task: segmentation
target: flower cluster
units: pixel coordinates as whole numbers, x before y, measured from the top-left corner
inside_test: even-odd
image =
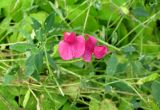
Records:
[[[95,38],[92,36],[87,35],[87,40],[82,36],[81,35],[77,36],[76,35],[74,32],[65,32],[64,34],[64,38],[63,40],[59,42],[58,49],[60,55],[63,60],[70,60],[74,58],[78,58],[82,57],[84,61],[89,62],[91,61],[92,57],[93,54],[95,57],[95,58],[100,59],[104,57],[107,53],[108,51],[107,47],[106,47],[102,45],[97,46],[96,44],[97,42],[96,38]]]

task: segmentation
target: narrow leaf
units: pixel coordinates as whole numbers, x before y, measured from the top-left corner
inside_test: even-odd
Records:
[[[158,77],[159,79],[159,74],[157,73],[153,73],[150,75],[145,77],[140,79],[141,80],[138,80],[137,84],[142,85],[140,84],[144,84],[144,83],[156,80]]]
[[[38,73],[38,75],[41,71],[43,67],[43,52],[41,50],[39,53],[35,55],[34,63],[36,68],[36,70]]]
[[[35,71],[34,62],[35,57],[36,56],[32,55],[29,57],[28,58],[26,61],[26,69],[25,67],[26,71],[25,72],[26,76],[31,76],[34,72]]]
[[[12,46],[11,44],[10,49],[18,52],[26,52],[26,51],[31,49],[33,46],[33,45],[26,43],[18,43],[13,45]]]
[[[35,19],[36,18],[31,17],[32,22],[32,26],[34,30],[38,30],[42,27],[41,26],[40,22]]]
[[[112,54],[107,64],[106,73],[109,75],[114,75],[117,67],[118,62],[116,57],[115,54]]]
[[[155,80],[152,84],[151,89],[152,87],[152,91],[151,92],[153,97],[159,106],[160,106],[160,80]]]
[[[23,102],[23,107],[25,108],[29,100],[30,96],[30,90],[28,90],[25,95]]]
[[[55,13],[53,11],[46,19],[44,23],[45,31],[48,33],[49,30],[53,29],[54,25]]]

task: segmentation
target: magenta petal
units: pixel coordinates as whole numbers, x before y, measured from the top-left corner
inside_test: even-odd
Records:
[[[90,62],[92,58],[92,51],[89,51],[85,50],[85,53],[83,55],[83,60],[87,62]]]
[[[68,33],[70,32],[64,32],[64,41],[70,43],[74,43],[76,39],[76,34],[73,32]]]
[[[94,52],[94,48],[96,45],[97,40],[92,36],[88,36],[88,38],[85,43],[85,51],[83,55],[83,60],[87,62],[90,62],[92,58],[92,53]]]
[[[73,58],[72,51],[72,47],[67,43],[63,41],[60,41],[59,45],[58,46],[58,50],[60,55],[63,60],[69,60]]]
[[[97,59],[100,59],[104,57],[108,51],[108,49],[104,46],[96,46],[94,49],[94,54]]]
[[[89,36],[87,40],[86,41],[85,46],[86,50],[94,51],[94,48],[96,45],[97,40],[92,36]]]
[[[85,40],[83,36],[80,36],[76,37],[76,39],[74,43],[72,44],[72,48],[73,56],[74,58],[78,58],[82,56],[84,54],[85,48]]]

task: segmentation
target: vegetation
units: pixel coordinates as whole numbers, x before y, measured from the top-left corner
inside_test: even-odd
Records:
[[[0,0],[0,109],[4,110],[74,110],[160,110],[160,27],[160,0]],[[91,35],[97,39],[97,45],[102,45],[108,47],[108,53],[101,59],[97,59],[93,56],[91,62],[86,62],[81,58],[77,58],[69,60],[63,60],[60,56],[58,51],[59,43],[63,38],[64,32],[74,32],[78,35]]]

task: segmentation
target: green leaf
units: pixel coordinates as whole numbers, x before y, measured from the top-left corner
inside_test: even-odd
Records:
[[[111,4],[103,4],[102,7],[98,12],[98,16],[97,17],[102,20],[107,20],[108,21],[113,20],[113,21],[117,19],[118,17],[119,19],[119,15],[118,10],[111,6]],[[107,13],[107,14],[106,15],[106,13]]]
[[[38,81],[40,80],[40,75],[36,70],[36,68],[32,75],[33,78]]]
[[[12,0],[12,2],[10,6],[10,15],[11,15],[13,20],[16,22],[18,22],[23,19],[23,14],[24,14],[22,10],[22,0]]]
[[[3,110],[8,110],[10,108],[8,107],[7,106],[3,100],[0,100],[0,108]]]
[[[112,0],[112,2],[119,6],[123,5],[128,1],[126,0]]]
[[[152,108],[152,110],[159,110],[159,106],[153,101],[152,102],[151,100],[150,105]]]
[[[12,1],[13,0],[1,0],[0,4],[0,8],[3,8],[10,5]]]
[[[34,64],[35,64],[35,68],[38,74],[40,73],[43,68],[43,51],[41,51],[35,55]]]
[[[10,49],[14,50],[18,52],[26,52],[27,50],[31,50],[32,47],[33,49],[33,45],[26,43],[17,43],[15,44],[10,46]]]
[[[98,110],[118,110],[112,101],[107,99],[104,99],[100,104],[100,109]]]
[[[138,17],[148,17],[149,15],[145,9],[143,8],[145,7],[135,7],[137,8],[133,9],[133,14]]]
[[[6,74],[4,77],[4,81],[3,82],[4,84],[8,84],[13,80],[15,79],[15,76],[13,75]]]
[[[6,74],[11,75],[13,75],[17,73],[19,69],[20,68],[18,64],[15,64],[9,68],[6,73]]]
[[[150,54],[154,53],[158,55],[160,51],[160,47],[158,43],[151,41],[149,41],[145,44],[147,45],[143,47],[143,52],[146,54]],[[160,35],[159,33],[158,37]],[[153,37],[153,39],[154,39],[154,38]]]
[[[19,95],[18,94],[17,90],[18,91],[15,87],[8,86],[4,86],[2,85],[1,84],[0,89],[1,99],[2,97],[1,101],[2,101],[6,104],[7,110],[12,110],[10,109],[14,110],[18,110],[19,108],[19,107],[18,103],[14,100],[15,96]],[[0,109],[2,109],[1,107]]]
[[[74,106],[67,102],[68,103],[65,103],[62,109],[63,110],[78,110],[78,108]]]
[[[108,62],[107,63],[106,73],[109,75],[112,75],[110,76],[114,75],[117,67],[118,61],[115,54],[112,54]]]
[[[151,92],[153,97],[159,106],[160,106],[160,99],[159,101],[160,97],[160,80],[155,80],[152,84],[151,88],[152,88]]]
[[[118,35],[117,32],[114,32],[111,37],[111,41],[113,45],[114,44],[116,43],[118,39]]]
[[[35,31],[40,29],[41,27],[41,26],[40,22],[35,19],[36,18],[31,17],[32,22],[32,26]]]
[[[36,37],[35,35],[36,39],[39,39],[37,40],[43,42],[45,40],[43,39],[45,35],[43,28],[38,29],[40,30],[36,30]]]
[[[89,104],[89,110],[99,110],[99,102],[96,100],[94,100],[92,99]]]
[[[26,60],[26,73],[25,71],[26,76],[31,76],[31,75],[36,79],[38,80],[39,79],[39,75],[43,68],[43,52],[41,51],[37,52],[39,53],[33,54]]]
[[[127,67],[128,62],[127,64],[124,60],[123,62],[125,63],[119,63],[117,66],[116,72],[119,73],[124,73],[126,71]]]
[[[53,99],[51,99],[48,95],[44,94],[44,97],[41,103],[41,104],[44,109],[48,108],[48,110],[60,110],[61,107],[66,103],[67,99],[66,97],[56,94],[51,94],[51,95]]]
[[[117,39],[118,40],[118,39],[122,39],[124,36],[127,35],[129,26],[126,25],[128,23],[122,23],[119,25],[119,28],[117,29],[117,34],[118,36],[117,37],[119,38]],[[129,22],[128,25],[130,25]],[[125,22],[127,22],[127,20]],[[125,41],[125,40],[124,40]],[[125,43],[125,42],[124,42]]]
[[[133,110],[133,105],[129,103],[131,102],[129,102],[125,101],[121,100],[120,103],[119,108],[118,106],[118,110]]]
[[[35,69],[35,64],[34,63],[35,57],[36,56],[32,55],[31,56],[27,58],[26,63],[25,74],[26,76],[30,76],[34,73]]]
[[[66,102],[67,100],[67,98],[60,95],[56,95],[54,96],[55,102],[55,106],[56,110],[60,109]]]
[[[33,110],[31,109],[38,110],[36,109],[37,107],[36,106],[37,102],[38,101],[36,101],[34,96],[30,94],[30,96],[28,100],[28,102],[25,108],[25,110]],[[25,94],[27,91],[26,89]],[[23,99],[22,98],[22,100],[23,100]],[[22,104],[23,106],[23,103]]]
[[[32,17],[31,17],[33,24],[32,22],[32,26],[34,30],[36,36],[34,37],[40,41],[43,41],[43,38],[44,34],[43,29],[39,21]]]
[[[30,9],[33,3],[34,3],[33,0],[21,0],[22,2],[22,9],[25,10]]]
[[[47,34],[48,32],[49,31],[54,28],[54,24],[55,20],[54,22],[55,16],[55,12],[52,12],[46,19],[44,23],[44,27]]]
[[[127,46],[123,48],[122,47],[122,51],[128,54],[131,54],[136,51],[135,47],[131,45],[129,45]]]
[[[23,107],[25,108],[29,100],[30,96],[30,90],[28,90],[25,95],[23,102]]]
[[[10,7],[11,13],[12,15],[14,13],[21,8],[22,4],[22,0],[12,0]]]
[[[47,55],[47,56],[49,63],[52,68],[53,69],[57,69],[56,63],[55,62],[52,57],[48,54]]]
[[[84,31],[82,29],[84,26],[84,19],[86,19],[86,14],[88,13],[84,12],[83,13],[84,9],[88,6],[82,6],[76,9],[75,10],[75,11],[68,15],[69,20],[71,20],[71,25],[75,28],[79,28],[80,31]],[[98,30],[99,26],[98,22],[96,21],[95,17],[90,14],[89,13],[88,17],[85,29],[85,32],[93,32],[97,30]]]
[[[22,36],[28,40],[30,44],[31,45],[32,45],[32,48],[33,46],[32,43],[33,45],[33,43],[30,33],[29,33],[26,31],[21,29],[21,30],[18,31],[22,34]]]
[[[145,70],[141,62],[139,61],[134,61],[130,63],[132,64],[131,65],[134,71],[132,72],[135,73],[137,75],[141,75],[146,74],[147,71]]]
[[[159,79],[159,74],[157,73],[152,73],[152,74],[142,78],[139,80],[138,80],[137,84],[141,85],[147,82],[153,81],[157,79],[158,77]]]
[[[23,14],[25,14],[21,11],[23,10],[20,10],[16,11],[16,12],[12,14],[12,19],[16,22],[20,22],[23,18]]]
[[[123,81],[119,81],[117,82],[116,82],[112,84],[110,84],[112,87],[119,91],[126,92],[135,93],[135,91],[128,85],[129,84]]]
[[[46,12],[49,13],[50,13],[54,10],[53,9],[49,2],[50,2],[52,1],[44,0],[45,1],[41,2],[39,6],[40,8],[41,9]],[[57,0],[57,2],[58,2],[58,1]]]
[[[4,84],[8,84],[13,80],[17,77],[15,76],[17,72],[18,73],[20,68],[18,64],[12,64],[14,65],[10,67],[6,72],[4,76],[4,81],[3,82]]]

